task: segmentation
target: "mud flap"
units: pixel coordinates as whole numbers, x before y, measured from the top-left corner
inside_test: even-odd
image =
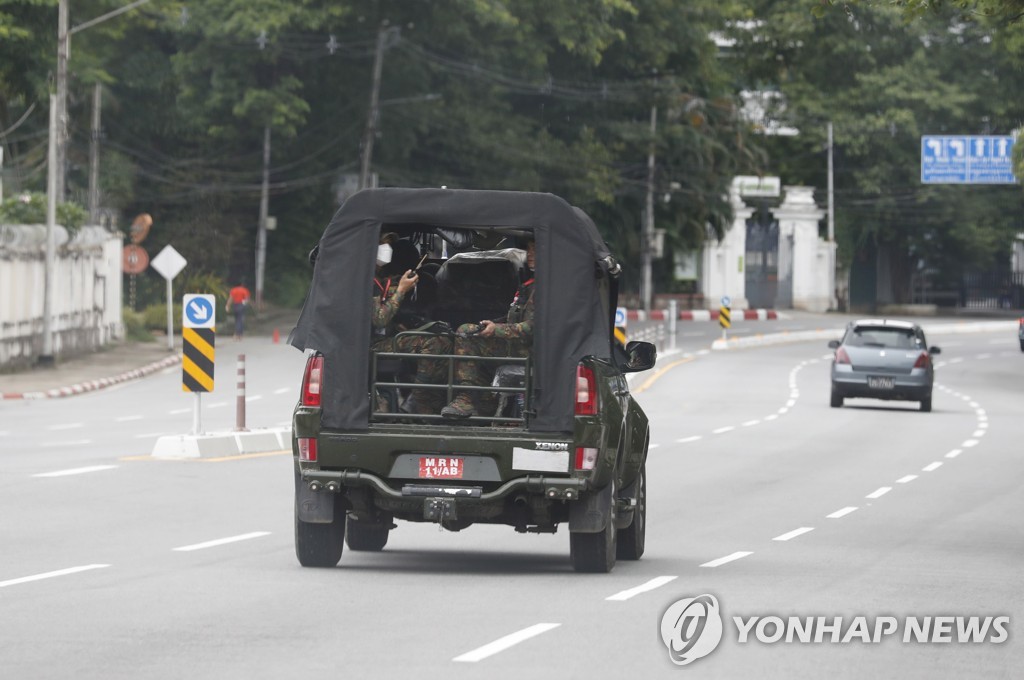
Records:
[[[613,484],[608,484],[604,489],[586,495],[578,501],[572,503],[570,508],[569,531],[575,533],[596,533],[604,530],[610,514],[612,500]]]
[[[335,493],[311,491],[307,484],[303,482],[297,470],[295,476],[296,508],[299,520],[306,523],[326,524],[335,521],[335,504],[338,500]]]

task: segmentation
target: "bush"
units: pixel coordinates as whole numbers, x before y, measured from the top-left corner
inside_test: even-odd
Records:
[[[141,312],[145,328],[152,330],[163,331],[166,333],[167,327],[167,309],[166,304],[155,304],[147,307]],[[173,329],[175,333],[181,333],[182,311],[182,305],[179,303],[173,305],[172,315]]]
[[[0,205],[0,222],[12,224],[46,224],[47,200],[45,194],[35,192],[21,194],[9,198]],[[82,206],[69,202],[57,205],[56,219],[57,223],[65,227],[71,237],[85,223],[88,217],[88,213]]]
[[[126,307],[122,311],[123,320],[125,331],[126,339],[134,341],[145,342],[150,342],[155,340],[154,336],[146,327],[144,317],[142,313],[134,311]]]

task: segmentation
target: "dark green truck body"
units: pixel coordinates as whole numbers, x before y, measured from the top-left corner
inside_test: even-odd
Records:
[[[483,413],[465,420],[448,420],[437,414],[378,413],[374,406],[383,390],[403,395],[413,384],[379,375],[378,362],[388,359],[414,361],[411,355],[383,353],[369,359],[363,388],[352,403],[366,403],[365,422],[330,413],[343,399],[327,390],[333,364],[351,360],[352,347],[311,342],[308,330],[303,348],[318,365],[318,404],[299,403],[293,415],[296,503],[296,552],[305,566],[332,566],[339,561],[345,541],[352,550],[381,550],[397,520],[436,523],[455,532],[479,523],[505,524],[521,532],[554,532],[562,524],[569,529],[572,564],[580,571],[609,571],[618,559],[640,559],[645,546],[646,504],[645,466],[649,436],[648,419],[631,395],[625,374],[653,366],[655,349],[647,343],[629,343],[625,349],[615,343],[611,319],[615,309],[617,265],[611,257],[595,258],[591,275],[577,278],[573,285],[592,287],[593,314],[601,315],[584,334],[589,346],[579,357],[555,349],[545,354],[538,346],[525,363],[526,382],[518,387],[480,386],[472,389],[520,397],[520,412]],[[565,393],[579,402],[582,388],[590,407],[567,405],[566,413],[556,412],[542,418],[549,391]],[[448,397],[458,388],[449,369],[449,384],[434,386]],[[555,324],[566,314],[538,314],[538,323]],[[579,234],[582,250],[591,253],[593,237],[590,233]],[[465,356],[441,355],[452,366]],[[538,255],[538,283],[542,281],[544,260]],[[539,361],[559,376],[539,373]],[[534,194],[515,195],[529,205]],[[460,192],[464,194],[503,194],[512,192]],[[431,212],[431,221],[450,227]],[[569,391],[560,381],[574,381]],[[546,336],[538,326],[538,342]]]

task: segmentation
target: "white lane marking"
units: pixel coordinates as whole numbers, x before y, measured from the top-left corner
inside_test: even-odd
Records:
[[[291,388],[280,388],[272,392],[276,395],[283,394],[291,391]]]
[[[751,551],[738,551],[729,555],[701,564],[700,567],[714,568],[722,565],[745,557],[754,553]]]
[[[66,423],[64,424],[54,425],[47,427],[47,430],[54,431],[60,431],[67,430],[76,429],[84,427],[84,423]]]
[[[871,499],[875,499],[879,498],[885,494],[892,490],[892,487],[886,487],[884,486],[869,494],[865,498]]]
[[[475,663],[509,648],[515,645],[560,626],[560,623],[540,623],[510,634],[476,649],[453,658],[453,662],[462,662]]]
[[[980,430],[985,430],[989,427],[989,423],[987,421],[981,420],[980,420],[977,426]]]
[[[676,579],[678,576],[659,576],[631,589],[624,590],[605,598],[608,601],[624,601],[630,599],[635,596],[658,588]]]
[[[793,399],[791,399],[787,401],[786,406],[787,408],[791,408],[795,405],[796,401]]]
[[[813,531],[813,527],[801,527],[773,538],[774,541],[788,541],[796,537],[804,534]]]
[[[784,407],[782,409],[781,407],[778,411],[779,414],[784,414],[788,412],[788,408]]]
[[[964,360],[963,359],[962,357],[958,357],[956,358],[952,359],[948,362],[951,364],[960,363]]]
[[[220,408],[228,405],[228,403],[226,402],[218,402],[207,405],[207,408]]]
[[[110,567],[112,565],[106,564],[93,564],[54,571],[2,581],[0,581],[0,588],[15,585],[78,573],[91,570]]]
[[[983,353],[976,356],[977,359],[988,359],[992,357],[992,353]]]
[[[61,477],[107,470],[115,469],[119,466],[113,465],[100,465],[69,469],[45,473],[40,473],[32,475],[32,477],[41,478]]]
[[[262,395],[255,395],[250,397],[246,397],[245,401],[247,402],[251,402],[256,401],[262,399]]]
[[[731,431],[735,429],[734,426],[728,426],[720,428],[713,430],[713,434],[720,434],[725,433]]]
[[[984,436],[987,432],[983,429],[980,429],[975,431],[972,435],[972,437],[976,438],[980,438]]]
[[[65,447],[87,445],[92,443],[92,440],[88,439],[84,439],[80,440],[76,440],[57,442],[45,442],[38,445],[42,448],[48,448]]]
[[[700,350],[696,353],[699,356],[705,355],[710,353],[710,350],[704,349]]]
[[[201,543],[174,548],[173,551],[187,552],[214,547],[241,541],[248,540],[269,535],[271,532],[253,532],[245,534],[221,539],[213,540]]]
[[[969,404],[969,406],[975,409],[979,409],[980,405],[976,402],[972,400]]]
[[[944,464],[941,462],[934,462],[922,468],[923,471],[930,472],[936,470]]]
[[[970,439],[964,441],[961,446],[968,448],[976,446],[979,442],[975,439]]]
[[[131,416],[124,416],[116,418],[115,419],[116,422],[124,422],[141,420],[145,416],[141,415],[133,415]]]
[[[649,444],[648,447],[649,450],[658,448],[661,445],[660,444],[653,444]]]
[[[896,483],[906,484],[916,479],[918,475],[907,475],[896,480]]]
[[[746,422],[741,425],[744,427],[749,427],[754,426],[760,424],[761,420],[752,420]]]
[[[135,434],[134,438],[139,439],[159,437],[164,435],[164,432],[156,432],[154,433],[148,433],[136,435]]]
[[[958,456],[962,453],[962,449],[955,449],[948,452],[945,456],[946,458],[950,458],[950,459],[954,458]]]
[[[826,518],[833,519],[837,519],[847,515],[857,510],[859,508],[855,506],[847,506],[830,514],[826,516]]]
[[[976,412],[977,416],[980,421],[986,421],[987,419],[987,414],[985,410],[983,409],[977,409]]]
[[[771,421],[774,420],[778,418],[778,414],[773,414],[766,416],[763,420],[767,421]]]
[[[703,437],[698,435],[696,436],[692,436],[676,440],[677,443],[690,443],[699,440]]]
[[[169,415],[177,415],[187,413],[192,411],[192,408],[185,408],[181,409],[177,409],[169,411]]]

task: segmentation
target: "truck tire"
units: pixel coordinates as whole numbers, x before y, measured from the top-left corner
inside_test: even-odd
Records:
[[[830,403],[831,408],[839,408],[843,406],[844,402],[844,398],[833,388],[831,392]]]
[[[300,520],[297,503],[295,509],[295,545],[296,555],[300,564],[305,567],[335,567],[339,562],[344,548],[345,526],[345,513],[338,497],[332,495],[334,506],[334,520],[328,523],[311,523]]]
[[[633,511],[633,521],[628,527],[619,531],[616,541],[617,547],[617,558],[625,560],[639,560],[643,555],[645,548],[646,518],[646,466],[644,465],[639,472],[638,489],[636,497],[636,505]]]
[[[611,493],[611,501],[608,506],[604,529],[594,533],[570,532],[570,558],[576,572],[597,573],[609,573],[615,566],[617,550],[616,546],[617,532],[615,525],[616,505],[615,501],[616,497],[615,485],[614,480],[603,493]]]
[[[378,524],[358,520],[349,515],[346,520],[345,541],[351,551],[381,551],[387,543],[390,531],[390,522],[385,524]]]

